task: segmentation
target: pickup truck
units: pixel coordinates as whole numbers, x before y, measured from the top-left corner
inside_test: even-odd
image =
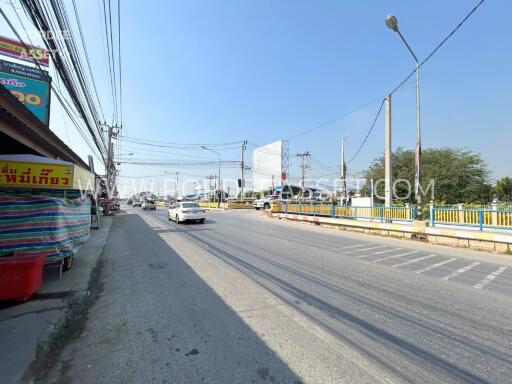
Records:
[[[267,195],[263,197],[263,198],[255,200],[253,203],[253,208],[257,210],[264,209],[270,209],[273,202],[276,201],[280,201],[281,199],[276,195]]]

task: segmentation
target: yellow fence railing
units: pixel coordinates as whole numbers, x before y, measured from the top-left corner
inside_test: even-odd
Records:
[[[221,208],[225,208],[226,203],[220,203],[220,206],[218,202],[199,202],[199,204],[201,207],[208,208],[216,208],[220,207]]]
[[[199,206],[206,208],[216,208],[218,207],[226,209],[252,209],[252,203],[248,201],[247,202],[237,201],[230,201],[228,202],[223,202],[219,204],[218,202],[199,202]]]
[[[279,212],[295,214],[334,217],[343,218],[366,219],[377,219],[382,221],[387,220],[410,221],[414,220],[416,216],[416,209],[412,207],[350,207],[326,205],[293,204],[279,203],[272,204],[272,212]]]
[[[231,201],[227,203],[227,208],[230,209],[251,209],[253,208],[252,203],[253,202],[247,201]]]
[[[432,225],[442,224],[478,227],[482,230],[484,228],[495,228],[512,229],[512,210],[473,209],[455,208],[437,208],[433,207],[431,221]]]

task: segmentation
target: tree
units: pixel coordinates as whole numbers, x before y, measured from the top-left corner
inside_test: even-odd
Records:
[[[443,201],[449,204],[460,203],[488,203],[492,197],[492,186],[488,183],[489,172],[486,164],[479,154],[471,151],[454,148],[432,148],[422,151],[422,164],[421,187],[426,193],[425,200]],[[392,177],[395,184],[394,198],[399,198],[407,202],[413,203],[415,198],[414,193],[414,151],[399,148],[392,154],[393,173]],[[368,191],[370,180],[373,179],[376,185],[376,194],[384,197],[384,156],[375,159],[364,173],[366,183],[365,190]]]
[[[498,180],[497,180],[496,184],[494,188],[494,192],[499,200],[508,202],[512,201],[512,178],[508,177],[504,177]]]

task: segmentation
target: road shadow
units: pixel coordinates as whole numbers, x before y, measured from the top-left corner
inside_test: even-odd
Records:
[[[477,342],[475,338],[456,331],[456,327],[450,332],[444,328],[430,328],[420,319],[409,316],[403,312],[396,312],[375,300],[351,289],[337,286],[311,272],[304,272],[308,269],[302,265],[296,267],[281,263],[275,257],[265,256],[242,245],[230,242],[231,252],[216,246],[198,234],[188,233],[191,238],[208,246],[208,251],[249,278],[296,310],[314,323],[320,326],[343,343],[358,351],[379,366],[384,368],[405,382],[412,383],[423,383],[426,378],[417,377],[412,371],[405,370],[396,364],[397,360],[404,359],[427,370],[430,378],[435,377],[442,382],[459,382],[481,384],[492,382],[469,368],[431,350],[422,343],[401,335],[394,334],[384,327],[370,321],[354,312],[332,302],[326,297],[344,297],[348,303],[357,303],[375,313],[382,313],[401,322],[408,322],[410,326],[419,331],[427,331],[461,346],[461,349],[490,359],[500,370],[511,371],[512,363],[510,351],[504,354],[505,346],[500,350],[491,343]],[[314,293],[315,289],[304,289],[304,286],[317,286],[329,291],[325,296]],[[375,342],[385,349],[386,353],[381,353],[370,347]],[[337,323],[350,328],[350,334],[340,332]],[[401,295],[396,292],[389,292],[390,297]],[[354,280],[350,282],[357,286],[361,282]],[[371,342],[361,342],[366,339]],[[299,281],[305,282],[302,286]]]
[[[140,383],[144,382],[181,384],[198,383],[275,383],[300,384],[304,382],[265,343],[190,267],[159,235],[162,231],[154,230],[137,214],[125,214],[114,218],[109,238],[102,255],[99,284],[101,291],[96,301],[86,313],[87,319],[79,333],[61,352],[57,360],[64,367],[57,377],[40,377],[39,382],[49,382]]]

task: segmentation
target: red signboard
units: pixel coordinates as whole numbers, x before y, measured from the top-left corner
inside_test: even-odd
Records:
[[[48,51],[42,48],[26,45],[19,41],[14,40],[1,36],[0,37],[0,54],[2,54],[22,60],[34,63],[35,62],[45,66],[49,66],[49,56]]]

